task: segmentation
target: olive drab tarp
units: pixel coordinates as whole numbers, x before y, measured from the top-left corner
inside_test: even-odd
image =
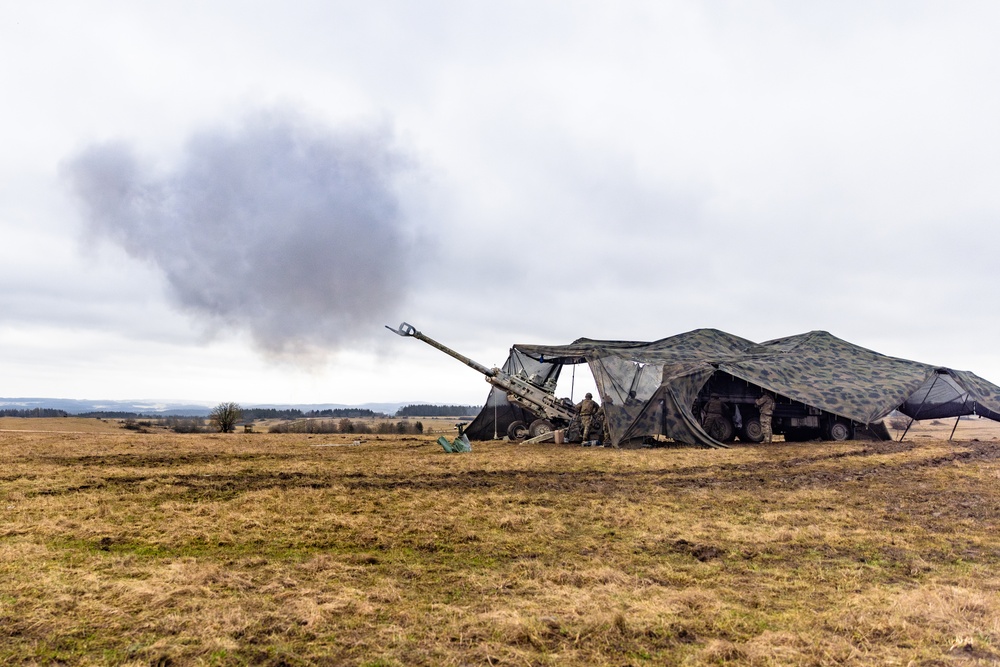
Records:
[[[541,369],[551,378],[558,377],[558,369],[565,364],[587,363],[593,374],[605,410],[611,441],[616,444],[661,435],[680,442],[712,446],[721,445],[706,432],[693,409],[698,394],[714,374],[725,373],[744,382],[752,391],[768,390],[786,401],[796,401],[860,425],[873,426],[896,409],[915,419],[934,418],[975,414],[1000,421],[1000,388],[974,374],[887,356],[852,344],[820,330],[758,344],[718,330],[701,329],[651,342],[607,341],[580,339],[569,345],[557,346],[516,344],[508,363],[534,373]],[[486,413],[499,410],[487,405],[476,421],[489,421],[490,438],[497,427]],[[529,369],[532,360],[539,366]]]

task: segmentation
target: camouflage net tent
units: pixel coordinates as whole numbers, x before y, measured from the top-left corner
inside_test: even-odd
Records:
[[[531,423],[536,417],[520,406],[508,400],[505,392],[493,386],[486,402],[479,414],[465,429],[465,433],[471,440],[485,440],[503,438],[507,433],[508,426],[516,422]],[[530,378],[537,386],[548,387],[554,391],[563,364],[548,363],[530,358],[513,348],[502,369],[505,373]]]
[[[595,379],[607,419],[611,443],[627,444],[660,437],[694,445],[715,446],[722,444],[706,430],[699,406],[715,391],[729,399],[735,421],[754,419],[753,401],[765,390],[777,395],[776,418],[784,407],[798,406],[826,430],[837,423],[849,426],[850,435],[863,430],[888,436],[881,421],[895,409],[914,419],[925,419],[977,415],[1000,421],[1000,388],[974,374],[887,356],[852,344],[820,330],[758,344],[718,330],[701,329],[651,342],[603,341],[581,339],[564,346],[515,345],[511,353],[522,365],[532,360],[556,378],[562,365],[587,363]],[[792,439],[796,429],[789,428],[785,439]],[[489,400],[506,400],[502,393]],[[493,425],[503,434],[502,422]]]

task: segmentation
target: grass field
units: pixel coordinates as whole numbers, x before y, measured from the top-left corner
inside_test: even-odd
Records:
[[[0,420],[0,664],[25,665],[668,665],[1000,665],[1000,442],[990,425],[960,424],[955,442],[946,442],[951,423],[916,430],[903,442],[794,443],[712,450],[686,448],[625,451],[564,446],[476,443],[470,454],[447,455],[428,436],[370,437],[353,446],[354,436],[316,435],[134,433],[97,420]]]

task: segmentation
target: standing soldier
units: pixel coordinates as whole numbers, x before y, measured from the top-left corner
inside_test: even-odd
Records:
[[[599,408],[598,404],[592,399],[592,394],[588,392],[580,403],[575,406],[580,415],[582,431],[582,438],[583,442],[587,442],[593,418]]]
[[[610,421],[608,417],[608,407],[613,405],[613,401],[611,397],[607,397],[604,401],[600,408],[601,433],[600,438],[601,444],[606,447],[611,446],[618,448],[618,445],[612,444],[610,432]]]
[[[773,397],[768,393],[764,391],[761,396],[755,401],[755,405],[759,408],[760,417],[759,421],[761,426],[763,438],[763,442],[771,443],[773,438],[771,424],[775,401]]]

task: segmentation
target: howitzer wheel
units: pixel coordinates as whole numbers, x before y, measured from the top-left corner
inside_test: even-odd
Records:
[[[523,440],[528,436],[529,430],[527,425],[522,421],[517,420],[511,423],[507,429],[507,435],[510,440]]]
[[[529,438],[534,438],[546,433],[552,432],[554,429],[553,425],[548,419],[537,419],[532,422],[528,429]]]

